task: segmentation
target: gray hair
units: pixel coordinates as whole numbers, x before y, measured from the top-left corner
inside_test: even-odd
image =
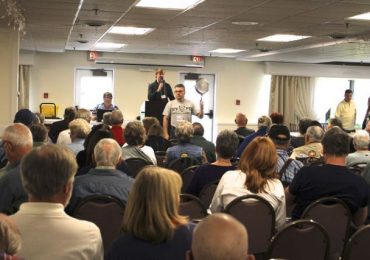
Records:
[[[75,155],[66,147],[53,144],[46,144],[35,148],[24,157],[21,163],[21,174],[23,186],[27,193],[42,201],[46,201],[62,191],[64,186],[73,179],[77,169],[77,165]]]
[[[237,149],[239,144],[239,140],[237,135],[234,131],[226,130],[222,130],[218,135],[216,141],[216,151],[219,157],[226,159],[232,158],[232,157],[235,153],[236,149]]]
[[[265,115],[258,118],[258,129],[263,128],[261,127],[265,127],[270,128],[272,124],[271,118],[268,116]]]
[[[18,253],[18,252],[21,248],[21,236],[18,229],[16,227],[11,221],[8,216],[4,215],[5,214],[0,214],[0,251],[7,253],[5,254],[14,255]]]
[[[76,118],[80,118],[85,120],[90,123],[91,119],[91,111],[87,109],[81,108],[79,109],[78,109],[76,114]]]
[[[194,131],[193,127],[191,123],[187,121],[181,121],[175,130],[175,132],[176,136],[180,143],[185,143],[189,142],[192,135],[193,135]]]
[[[322,138],[323,140],[324,133],[323,129],[321,127],[317,126],[311,126],[307,128],[306,135],[309,139],[309,141],[310,143],[315,142],[321,142]]]
[[[96,145],[94,149],[94,158],[97,166],[113,166],[115,167],[118,163],[122,156],[122,150],[116,140],[109,138],[104,138],[99,141]]]
[[[108,125],[107,126],[111,125],[111,118],[112,112],[105,112],[103,115],[103,120],[102,120],[104,125]]]
[[[112,110],[110,121],[112,125],[121,124],[125,121],[124,120],[123,113],[119,110],[114,110],[113,112]]]
[[[8,141],[13,145],[19,147],[25,147],[27,146],[32,147],[33,145],[33,139],[32,134],[29,128],[23,124],[21,123],[14,123],[14,124],[7,127],[4,131],[2,136],[2,140],[4,141]]]
[[[81,118],[76,118],[78,119],[75,119],[69,123],[69,128],[71,132],[71,136],[73,136],[77,138],[86,138],[86,136],[90,133],[91,129],[90,124],[85,120]]]
[[[356,150],[368,150],[369,143],[370,141],[369,134],[364,130],[360,130],[356,132],[353,138],[353,143],[355,147]]]

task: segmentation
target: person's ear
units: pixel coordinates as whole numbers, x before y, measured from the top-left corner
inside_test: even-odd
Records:
[[[191,250],[187,250],[186,255],[186,260],[194,260]]]

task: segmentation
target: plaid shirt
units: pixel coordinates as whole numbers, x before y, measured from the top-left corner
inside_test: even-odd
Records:
[[[282,174],[281,180],[286,183],[291,183],[295,175],[302,166],[303,168],[303,163],[297,160],[293,160],[289,165],[286,170]],[[290,158],[286,150],[281,149],[277,149],[278,160],[277,163],[277,172],[280,172],[286,161]]]

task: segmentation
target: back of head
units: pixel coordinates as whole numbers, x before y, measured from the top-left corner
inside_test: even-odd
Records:
[[[163,129],[161,125],[159,125],[155,124],[151,126],[148,131],[148,136],[162,136],[163,134]]]
[[[74,107],[66,107],[64,113],[64,117],[63,115],[65,121],[69,122],[76,118],[77,111],[76,110]]]
[[[148,132],[151,126],[154,125],[160,125],[159,120],[157,118],[153,117],[145,117],[142,122],[144,127],[146,131],[147,132]]]
[[[353,143],[355,147],[356,150],[368,150],[369,142],[369,134],[364,130],[360,130],[356,132],[353,138]]]
[[[180,198],[179,199],[182,182],[180,175],[174,171],[154,166],[147,166],[140,171],[136,178],[133,186],[130,192],[123,220],[123,231],[137,238],[147,241],[157,243],[169,240],[173,235],[174,231],[177,226],[185,224],[188,220],[184,217],[179,215],[178,210]]]
[[[30,130],[32,134],[33,138],[33,142],[46,142],[47,140],[48,134],[48,130],[45,125],[38,123],[40,124],[33,124],[30,128]]]
[[[311,126],[307,128],[306,135],[308,139],[309,143],[317,142],[321,142],[322,138],[323,138],[324,132],[322,128],[318,126]]]
[[[272,121],[272,124],[283,124],[284,118],[282,113],[278,112],[274,112],[270,114],[270,117]]]
[[[115,110],[111,112],[110,123],[113,125],[122,125],[122,124],[124,121],[124,119],[122,111],[118,110]]]
[[[9,217],[3,214],[0,214],[0,252],[3,252],[9,255],[15,255],[20,250],[21,246],[21,236],[17,228],[13,222],[9,219]]]
[[[226,259],[231,260],[244,260],[248,259],[248,236],[247,231],[243,225],[230,215],[221,213],[217,213],[209,216],[201,221],[194,230],[191,249],[193,260],[202,260],[207,259],[218,260],[222,260]]]
[[[93,129],[85,140],[85,144],[84,144],[86,152],[86,165],[93,166],[95,166],[95,164],[92,160],[92,158],[96,144],[101,140],[105,138],[112,138],[113,140],[113,135],[109,127],[102,125],[97,125],[100,127],[97,129]]]
[[[118,143],[114,139],[108,138],[104,138],[99,141],[96,145],[94,149],[94,158],[97,166],[108,166],[115,167],[120,161],[122,154],[122,150]]]
[[[105,125],[110,126],[111,124],[111,118],[112,112],[106,112],[103,114],[103,118],[102,123]]]
[[[275,146],[271,140],[267,137],[256,137],[246,148],[243,153],[240,159],[239,164],[239,169],[247,175],[246,181],[246,185],[248,189],[254,193],[263,192],[265,191],[265,187],[267,180],[272,178],[276,178],[276,173],[277,155]]]
[[[82,138],[80,139],[86,138],[86,136],[90,133],[91,129],[90,124],[85,120],[81,118],[76,118],[78,119],[75,119],[69,123],[69,127],[71,134],[71,138]]]
[[[312,121],[311,119],[307,118],[303,118],[299,120],[299,131],[301,135],[304,135],[306,133],[307,129],[310,125]]]
[[[91,120],[91,111],[87,109],[81,108],[77,110],[76,118],[80,118],[86,120],[89,124]]]
[[[32,149],[33,143],[32,133],[28,127],[21,123],[16,123],[12,125],[11,125],[6,128],[5,129],[2,136],[2,140],[4,141],[8,141],[14,146],[20,147],[24,147]]]
[[[341,129],[338,127],[333,127],[326,132],[321,142],[323,146],[323,151],[324,155],[338,156],[339,157],[345,156],[349,153],[350,145],[350,138],[347,133],[346,133]]]
[[[235,120],[235,123],[240,127],[245,127],[247,124],[248,120],[245,114],[241,113],[237,113]]]
[[[219,158],[228,159],[232,158],[235,153],[236,149],[237,149],[239,144],[239,140],[237,135],[234,131],[226,130],[222,130],[218,135],[216,141],[216,152]]]
[[[67,148],[62,146],[51,144],[46,144],[35,148],[24,157],[21,163],[21,170],[23,187],[28,194],[40,201],[48,201],[56,195],[63,191],[66,184],[72,181],[77,170],[77,165],[75,155]]]
[[[330,128],[334,126],[337,126],[341,128],[343,127],[342,125],[342,121],[338,118],[333,118],[329,119],[328,129],[329,128]]]
[[[14,121],[12,122],[17,123],[21,123],[29,127],[33,124],[36,119],[36,116],[28,109],[21,109],[15,114]]]
[[[196,136],[203,136],[204,134],[204,129],[202,125],[203,124],[201,124],[197,122],[193,123],[192,126],[194,131],[193,135]]]
[[[259,117],[258,120],[258,129],[265,128],[270,128],[270,127],[272,123],[271,119],[270,118],[270,117],[264,115],[264,116]]]
[[[38,112],[37,112],[35,113],[34,113],[36,121],[40,124],[44,124],[45,118],[46,117],[42,114]]]
[[[290,137],[290,132],[287,126],[280,124],[274,124],[276,125],[272,125],[268,133],[268,135],[275,144],[278,147],[282,147],[287,148],[288,145],[290,141],[291,135]]]
[[[126,126],[124,134],[127,144],[133,146],[143,145],[145,142],[146,137],[145,130],[143,126],[140,122],[136,121],[131,121],[133,122],[129,122]]]
[[[180,122],[175,131],[175,134],[177,138],[180,143],[186,143],[190,142],[190,139],[194,132],[194,130],[191,123],[187,121],[182,121],[184,122]]]

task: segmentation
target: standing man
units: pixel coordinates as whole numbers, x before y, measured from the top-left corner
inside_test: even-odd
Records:
[[[185,87],[182,83],[175,86],[175,98],[177,99],[171,101],[167,103],[165,108],[163,112],[163,126],[164,138],[169,139],[168,126],[168,120],[171,119],[171,138],[175,138],[175,129],[181,121],[185,121],[192,122],[192,115],[195,115],[202,119],[204,113],[203,108],[203,102],[200,102],[200,109],[191,101],[184,98],[185,96]]]
[[[353,92],[351,89],[347,89],[345,92],[344,100],[339,103],[337,107],[335,117],[341,120],[342,121],[343,129],[347,132],[355,132],[356,111],[356,105],[352,99]]]
[[[148,100],[152,101],[161,100],[168,101],[168,99],[172,100],[176,99],[175,98],[173,94],[171,86],[167,83],[165,82],[164,77],[164,71],[161,69],[157,69],[155,73],[156,80],[148,86]]]

